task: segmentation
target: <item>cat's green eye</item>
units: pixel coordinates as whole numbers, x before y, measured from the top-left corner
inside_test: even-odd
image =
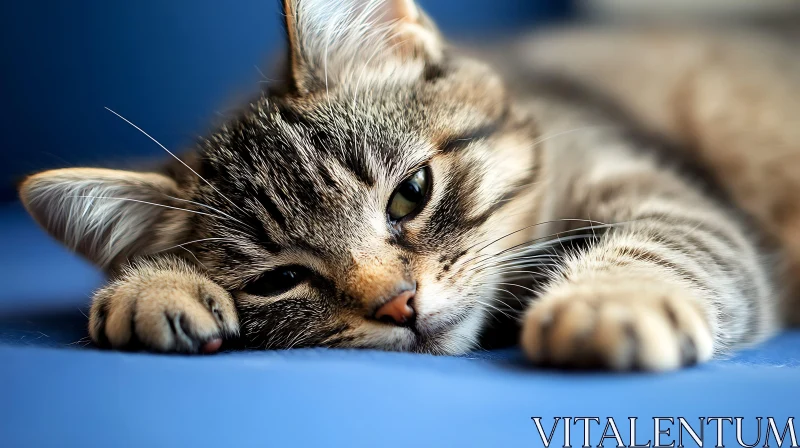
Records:
[[[430,186],[429,175],[429,170],[426,168],[422,168],[405,180],[396,188],[391,197],[387,209],[387,214],[392,221],[397,221],[418,212],[424,204],[427,198]]]

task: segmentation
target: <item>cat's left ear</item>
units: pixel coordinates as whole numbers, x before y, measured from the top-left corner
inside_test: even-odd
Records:
[[[437,65],[442,58],[444,42],[435,25],[413,0],[283,0],[290,57],[290,74],[293,85],[300,94],[326,87],[368,66],[419,62]]]
[[[175,180],[162,174],[91,168],[72,168],[46,171],[29,177],[20,185],[20,198],[32,217],[53,236],[72,250],[82,255],[100,267],[107,270],[133,257],[156,253],[174,246],[184,235],[190,213],[177,198],[181,193]]]

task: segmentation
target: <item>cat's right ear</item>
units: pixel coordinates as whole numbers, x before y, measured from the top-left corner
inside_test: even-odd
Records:
[[[323,89],[364,69],[367,65],[400,64],[411,61],[423,61],[427,64],[436,64],[441,60],[445,44],[435,25],[413,0],[283,0],[284,13],[290,59],[289,64],[290,80],[295,90],[302,94]]]
[[[20,186],[20,197],[25,207],[35,220],[52,235],[72,250],[84,256],[103,269],[108,269],[117,263],[135,255],[151,253],[168,248],[182,235],[179,229],[186,221],[188,212],[179,210],[179,204],[172,203],[179,194],[175,180],[160,174],[89,168],[73,168],[47,171],[30,176]]]

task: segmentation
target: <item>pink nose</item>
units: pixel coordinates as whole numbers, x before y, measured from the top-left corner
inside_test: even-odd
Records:
[[[400,325],[409,325],[415,316],[415,311],[412,304],[415,294],[414,290],[408,290],[399,294],[381,306],[376,312],[374,317],[379,320]]]

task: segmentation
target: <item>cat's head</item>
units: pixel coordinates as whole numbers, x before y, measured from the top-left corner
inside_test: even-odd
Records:
[[[457,353],[471,349],[494,296],[504,288],[499,280],[496,254],[531,237],[526,225],[538,203],[540,163],[534,146],[534,124],[513,103],[500,78],[488,66],[461,56],[446,44],[428,17],[410,0],[288,0],[284,3],[289,55],[284,81],[266,92],[239,115],[201,143],[194,155],[184,159],[190,168],[162,174],[92,169],[55,170],[30,177],[22,186],[21,195],[29,210],[55,237],[108,270],[133,257],[171,252],[187,257],[234,294],[248,346],[277,347],[320,345]]]

